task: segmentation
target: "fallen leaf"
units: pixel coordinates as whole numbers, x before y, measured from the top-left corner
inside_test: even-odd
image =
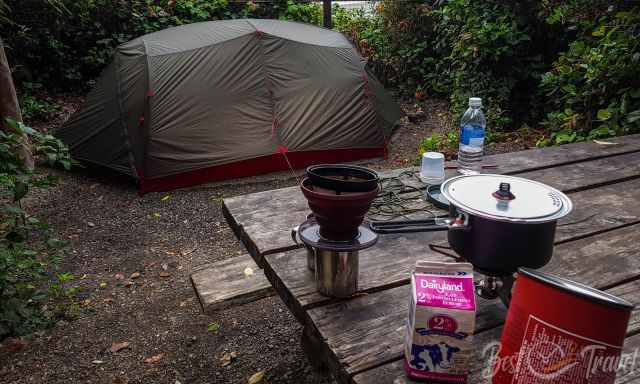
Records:
[[[220,328],[220,327],[219,323],[215,322],[213,322],[208,325],[207,330],[212,333],[216,334],[219,332]]]
[[[168,265],[167,263],[163,263],[162,262],[161,267],[164,271],[168,270]]]
[[[96,365],[102,364],[105,362],[101,360],[94,360],[93,359],[92,364],[98,364]]]
[[[246,267],[244,270],[245,277],[246,276],[248,277],[254,275],[254,270],[250,267]]]
[[[124,274],[120,273],[116,273],[114,277],[115,277],[115,279],[119,280],[123,280],[125,278]]]
[[[158,213],[153,213],[153,215],[155,218],[159,218],[162,216]]]
[[[99,285],[100,288],[103,289],[107,288],[108,287],[108,283],[104,282],[101,282]]]
[[[138,272],[135,272],[131,274],[130,278],[133,279],[139,278],[142,275]]]
[[[131,287],[134,283],[135,282],[129,281],[126,283],[125,282],[125,287]]]
[[[87,274],[83,274],[81,278],[79,279],[83,280],[87,278]]]
[[[255,373],[248,379],[248,384],[256,384],[262,382],[263,378],[264,380],[265,372],[263,371],[259,371]]]
[[[20,338],[9,338],[5,340],[5,345],[2,349],[7,352],[10,353],[14,353],[24,348],[27,344],[27,343],[24,339]]]
[[[108,303],[112,303],[114,300],[111,298],[106,298],[102,300],[104,301],[102,302]]]
[[[87,225],[90,227],[95,227],[95,224],[92,222],[87,222]]]
[[[183,301],[178,305],[181,307],[185,307],[187,305],[187,301]]]
[[[171,198],[171,194],[170,196],[169,194],[164,196],[161,198],[161,201],[165,201]]]
[[[160,362],[164,355],[165,354],[161,353],[145,359],[144,358],[144,363],[149,364],[155,364],[159,362]]]
[[[91,300],[90,299],[87,299],[83,300],[82,304],[85,306],[87,306],[91,304]]]
[[[232,352],[230,353],[224,353],[220,359],[221,363],[221,366],[224,367],[230,365],[235,358],[237,357],[237,353],[236,352]]]
[[[166,278],[171,276],[170,273],[163,271],[159,273],[159,276],[163,278]]]
[[[593,142],[602,145],[617,145],[618,143],[611,142],[598,140],[593,140]]]
[[[131,342],[125,341],[122,342],[114,342],[111,347],[110,350],[112,353],[116,353],[119,351],[129,347]]]

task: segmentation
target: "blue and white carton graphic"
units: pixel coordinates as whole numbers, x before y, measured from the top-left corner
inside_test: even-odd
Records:
[[[411,290],[405,347],[405,370],[408,376],[415,379],[430,380],[446,383],[466,383],[472,351],[472,342],[475,325],[476,306],[472,264],[465,263],[418,262],[411,279]]]

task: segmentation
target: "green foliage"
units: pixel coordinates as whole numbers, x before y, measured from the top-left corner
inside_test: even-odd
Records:
[[[421,157],[424,152],[442,152],[450,157],[457,152],[459,143],[459,134],[456,130],[455,132],[450,132],[445,135],[434,133],[430,136],[422,140],[419,145],[419,154]]]
[[[640,45],[638,41],[640,34],[640,7],[622,11],[614,9],[601,15],[586,26],[583,34],[570,44],[568,50],[562,52],[551,68],[542,78],[541,85],[549,110],[542,124],[550,131],[549,139],[540,144],[559,144],[587,139],[594,139],[640,132]]]
[[[374,70],[385,80],[387,85],[398,87],[407,94],[412,95],[417,92],[451,97],[453,116],[460,116],[467,106],[469,96],[483,97],[488,119],[498,129],[510,126],[516,113],[522,112],[512,109],[511,101],[520,99],[518,91],[527,86],[539,72],[536,61],[530,58],[532,33],[529,25],[520,21],[519,8],[494,1],[480,2],[469,0],[452,0],[432,6],[421,1],[384,1],[376,8],[374,16],[363,23],[359,18],[357,23],[340,23],[340,30],[350,35],[364,53],[372,62]]]
[[[323,17],[322,8],[318,3],[297,3],[291,0],[289,0],[284,11],[279,18],[283,20],[289,20],[307,23],[321,26]]]
[[[0,35],[4,37],[9,57],[14,68],[14,79],[19,83],[42,83],[49,89],[72,90],[90,85],[90,81],[96,78],[111,59],[114,49],[119,45],[141,35],[176,26],[197,22],[237,18],[277,18],[319,24],[321,20],[321,7],[305,1],[276,0],[269,2],[253,1],[205,0],[50,0],[44,4],[41,0],[4,0],[11,10],[12,25],[5,23],[0,24]]]
[[[26,82],[22,84],[21,93],[19,96],[19,102],[21,109],[23,119],[28,122],[35,120],[46,120],[56,113],[60,111],[60,107],[56,104],[47,100],[40,92],[42,85],[38,83],[32,83]]]
[[[640,6],[620,0],[521,0],[508,2],[497,0],[399,1],[385,0],[374,9],[369,17],[363,14],[341,14],[335,25],[353,40],[375,71],[387,85],[400,89],[404,94],[421,98],[426,96],[447,96],[451,102],[450,115],[456,120],[466,108],[469,96],[481,96],[491,132],[506,131],[528,126],[544,126],[549,132],[539,145],[560,144],[589,139],[640,132]],[[423,148],[447,148],[433,136],[423,142]]]
[[[67,149],[61,142],[50,135],[44,135],[16,121],[7,120],[10,132],[0,131],[0,189],[3,197],[0,201],[0,288],[0,337],[24,334],[49,324],[59,318],[61,312],[46,313],[43,309],[46,304],[51,303],[62,308],[67,308],[70,291],[65,291],[67,300],[61,302],[59,296],[53,295],[51,302],[49,282],[51,270],[60,260],[64,253],[65,243],[55,238],[46,224],[31,215],[22,208],[22,201],[35,189],[47,188],[55,183],[55,179],[46,175],[39,174],[28,168],[20,155],[25,135],[31,142],[34,155],[52,165],[58,165],[68,169],[72,163]],[[58,275],[59,285],[64,283],[65,275]]]

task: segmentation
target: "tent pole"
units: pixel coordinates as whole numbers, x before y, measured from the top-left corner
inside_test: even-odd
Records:
[[[332,1],[330,0],[323,0],[323,23],[325,28],[332,28],[332,13],[331,6]]]

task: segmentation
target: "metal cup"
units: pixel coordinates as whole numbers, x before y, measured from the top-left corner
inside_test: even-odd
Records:
[[[359,258],[358,251],[339,251],[314,248],[315,254],[315,275],[318,292],[323,295],[333,297],[343,298],[352,296],[357,291],[359,267]]]

